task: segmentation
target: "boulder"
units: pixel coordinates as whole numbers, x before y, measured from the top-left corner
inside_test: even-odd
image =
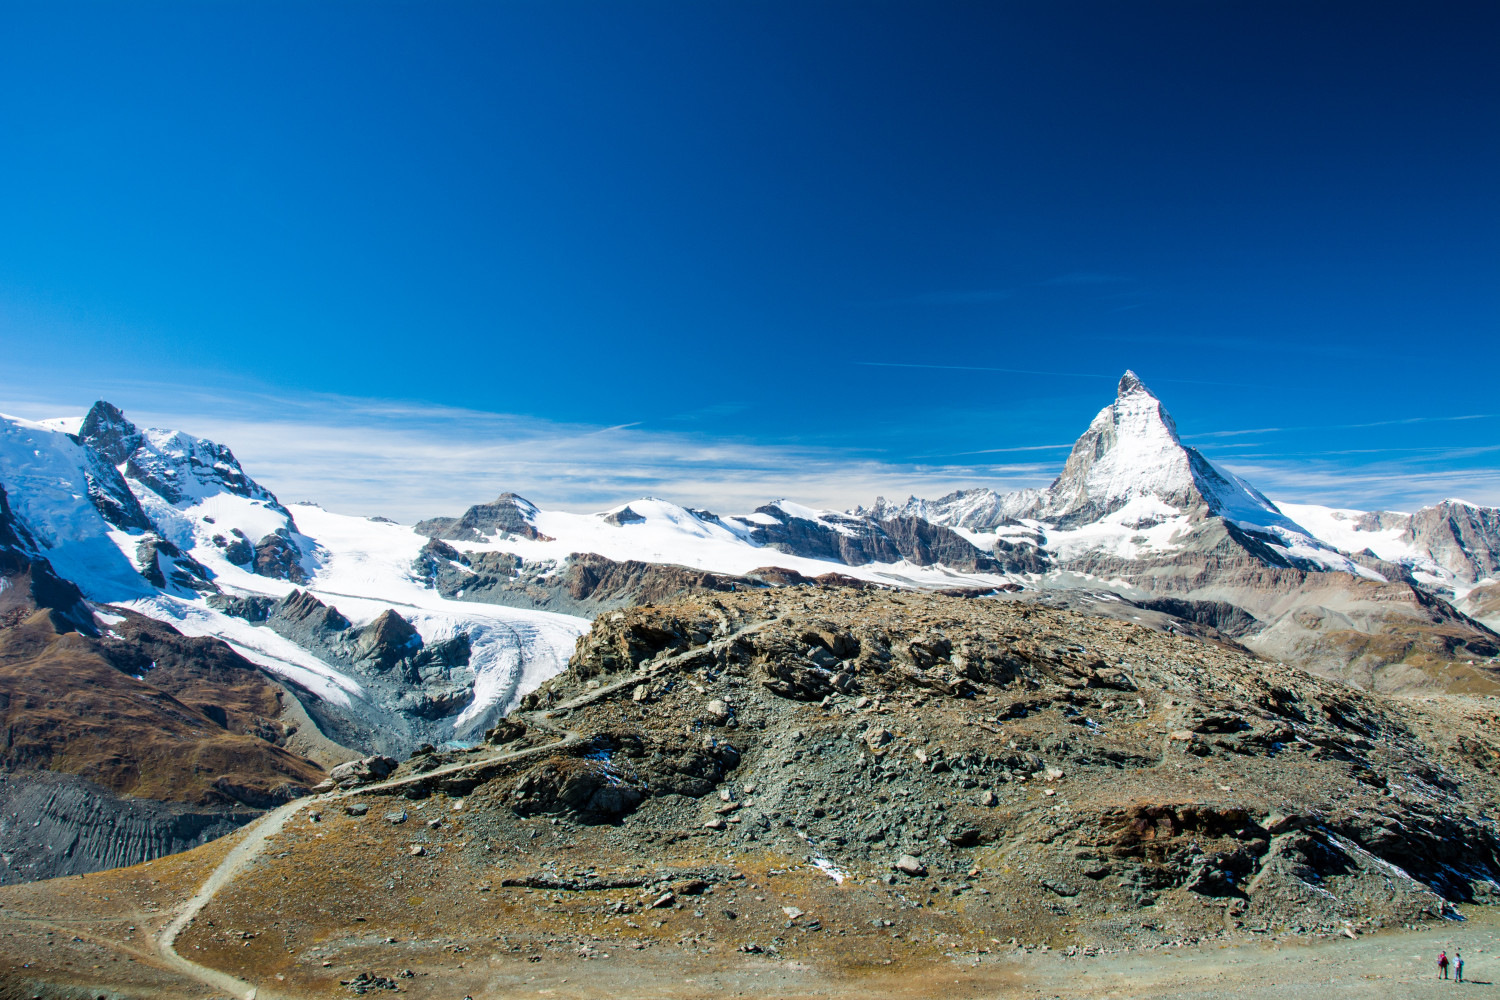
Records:
[[[505,719],[485,733],[486,742],[492,745],[503,745],[518,740],[527,733],[527,726],[522,722]]]
[[[917,858],[909,854],[903,854],[894,864],[895,869],[907,875],[915,877],[925,876],[927,872],[926,866]]]

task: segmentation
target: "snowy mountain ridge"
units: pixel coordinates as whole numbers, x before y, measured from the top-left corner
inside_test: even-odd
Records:
[[[1127,371],[1113,400],[1093,417],[1051,486],[1002,494],[982,489],[842,511],[812,509],[783,497],[743,514],[717,514],[647,497],[589,515],[546,510],[513,493],[411,526],[332,513],[310,504],[285,505],[247,474],[228,447],[172,431],[139,428],[102,400],[82,420],[0,420],[0,477],[24,543],[98,604],[120,603],[193,634],[220,636],[323,710],[330,725],[389,731],[392,739],[471,738],[530,688],[561,668],[594,614],[623,604],[693,588],[730,589],[821,579],[894,587],[983,591],[1085,587],[1130,595],[1162,593],[1241,604],[1269,624],[1288,616],[1284,591],[1337,579],[1383,585],[1415,584],[1452,601],[1500,576],[1500,511],[1451,501],[1408,515],[1276,503],[1181,441],[1172,417],[1138,377]],[[390,612],[417,636],[422,653],[361,660],[359,632],[387,620]]]

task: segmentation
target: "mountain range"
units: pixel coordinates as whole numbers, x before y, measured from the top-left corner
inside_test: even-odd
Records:
[[[1050,487],[1001,494],[984,488],[829,512],[777,498],[744,514],[720,514],[645,497],[591,515],[545,510],[512,493],[410,526],[283,502],[249,475],[226,446],[172,431],[140,428],[103,400],[78,419],[0,419],[0,667],[8,740],[0,845],[8,882],[141,860],[204,841],[321,782],[329,769],[357,757],[378,760],[425,745],[470,746],[542,682],[562,671],[596,615],[691,594],[806,586],[909,589],[996,600],[1044,600],[1111,616],[1158,622],[1373,690],[1495,693],[1500,637],[1500,511],[1450,499],[1409,514],[1275,502],[1183,442],[1160,400],[1129,371],[1111,401],[1092,419]]]

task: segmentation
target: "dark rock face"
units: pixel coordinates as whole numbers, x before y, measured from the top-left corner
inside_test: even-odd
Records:
[[[37,608],[45,610],[53,627],[60,632],[76,632],[88,636],[98,636],[98,631],[93,614],[77,587],[70,581],[58,576],[47,560],[27,556],[16,549],[0,547],[0,578],[7,583],[0,591],[0,624],[18,621]]]
[[[42,771],[0,775],[0,856],[3,860],[3,880],[6,884],[80,874],[139,863],[196,847],[229,833],[260,815],[257,807],[236,811],[206,810],[180,804],[118,796],[106,788],[72,775]]]
[[[137,427],[127,419],[119,409],[106,401],[100,400],[93,405],[85,417],[78,434],[79,440],[114,466],[122,464],[141,446],[143,439]]]
[[[335,608],[326,605],[308,592],[294,591],[281,602],[277,613],[288,622],[294,622],[314,630],[342,631],[352,627],[350,622]]]
[[[436,538],[431,538],[412,563],[412,575],[435,589],[445,597],[487,603],[505,603],[490,600],[489,595],[504,588],[513,581],[521,564],[519,557],[502,552],[462,552]]]
[[[170,503],[180,503],[187,495],[185,483],[190,479],[240,496],[260,500],[281,513],[290,516],[273,495],[247,476],[229,448],[217,443],[180,434],[163,437],[155,431],[157,444],[124,416],[118,408],[99,400],[90,410],[80,428],[78,440],[112,467],[125,466],[125,475],[138,481]]]
[[[242,531],[238,528],[232,528],[230,538],[220,535],[215,535],[212,540],[216,546],[222,549],[226,558],[231,562],[240,566],[247,566],[255,560],[255,551]]]
[[[645,522],[646,518],[638,514],[628,506],[622,509],[602,517],[605,522],[614,526],[623,526],[628,524]]]
[[[265,536],[256,544],[254,552],[254,570],[257,574],[298,584],[308,583],[308,578],[300,563],[302,553],[286,529],[279,529],[275,533]]]
[[[56,574],[48,560],[28,554],[35,549],[35,543],[23,526],[13,515],[4,486],[0,483],[0,624],[14,623],[38,608],[47,610],[52,624],[59,632],[76,631],[90,637],[98,634],[93,613],[76,585]]]
[[[1051,567],[1051,559],[1036,543],[996,539],[992,551],[1001,572],[1012,573],[1046,573]]]
[[[880,526],[891,539],[903,557],[920,566],[927,566],[941,563],[952,568],[972,572],[1002,572],[1001,566],[992,556],[978,549],[961,536],[949,529],[915,517],[898,517],[881,522]]]
[[[594,761],[560,756],[529,772],[510,792],[512,806],[518,815],[525,816],[540,813],[570,813],[589,820],[608,821],[629,812],[648,796],[645,782],[633,774],[625,779],[609,774]]]
[[[165,590],[217,592],[218,588],[212,581],[212,575],[208,569],[167,540],[151,535],[139,542],[136,551],[137,565],[142,576],[155,587]]]
[[[775,518],[774,525],[747,519],[737,519],[749,529],[752,541],[791,555],[842,562],[848,565],[864,565],[874,562],[895,562],[905,559],[922,566],[941,563],[969,571],[999,572],[1000,564],[990,555],[980,550],[952,530],[913,516],[898,516],[880,522],[861,516],[828,513],[816,521],[789,513],[776,503],[757,508],[755,513]]]
[[[1157,597],[1133,602],[1140,607],[1169,614],[1184,620],[1211,627],[1229,636],[1239,637],[1257,629],[1262,625],[1255,617],[1243,609],[1222,601],[1203,601],[1169,597]]]
[[[0,549],[16,551],[35,548],[35,542],[15,517],[9,503],[9,497],[2,482],[0,485]]]
[[[442,517],[425,520],[414,526],[415,531],[430,537],[459,541],[480,541],[499,532],[533,540],[550,541],[549,537],[544,535],[533,526],[531,520],[538,512],[537,508],[527,500],[513,493],[502,493],[493,503],[471,506],[460,518]]]
[[[757,507],[754,513],[772,517],[776,523],[768,524],[746,520],[752,541],[786,554],[842,562],[849,565],[863,565],[873,562],[896,562],[903,556],[892,539],[876,525],[863,518],[846,515],[828,515],[824,520],[815,521],[790,514],[774,503]]]
[[[118,470],[90,453],[86,476],[89,500],[105,520],[117,527],[128,530],[136,529],[144,531],[154,530],[154,526]]]
[[[140,434],[118,409],[101,400],[92,407],[74,439],[90,448],[86,478],[90,501],[108,522],[124,529],[152,530],[153,526],[117,468],[141,443]]]
[[[1440,564],[1457,575],[1460,580],[1470,584],[1484,578],[1500,576],[1500,508],[1481,507],[1450,500],[1433,506],[1423,508],[1412,515],[1402,540],[1427,549]]]
[[[208,597],[208,603],[211,607],[249,622],[258,623],[266,621],[279,602],[270,597],[258,596],[230,596],[219,594]]]
[[[435,537],[426,544],[412,564],[413,575],[449,598],[515,607],[536,608],[589,616],[635,603],[659,601],[688,593],[703,591],[732,592],[739,589],[755,589],[766,585],[757,579],[713,573],[670,564],[649,563],[633,560],[618,562],[593,553],[572,553],[559,574],[551,562],[528,564],[512,554],[496,552],[462,552]]]
[[[355,659],[368,663],[380,670],[388,670],[399,661],[408,657],[421,648],[422,642],[420,635],[405,619],[393,610],[388,609],[363,629],[355,645]]]

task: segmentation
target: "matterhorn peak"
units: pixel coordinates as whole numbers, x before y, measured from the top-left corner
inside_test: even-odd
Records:
[[[1117,398],[1123,398],[1131,394],[1139,392],[1155,398],[1153,393],[1148,389],[1134,371],[1127,369],[1119,381],[1117,392]]]
[[[1117,398],[1102,409],[1075,445],[1060,475],[1031,510],[1036,518],[1066,526],[1093,522],[1129,508],[1131,517],[1157,519],[1197,510],[1258,524],[1282,523],[1295,528],[1271,503],[1238,478],[1218,468],[1180,440],[1175,423],[1162,404],[1133,371],[1126,371],[1119,381]]]

